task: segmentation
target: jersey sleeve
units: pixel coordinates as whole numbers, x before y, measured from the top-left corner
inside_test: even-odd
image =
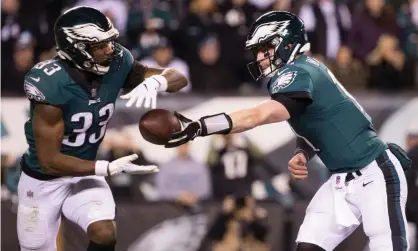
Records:
[[[120,70],[122,71],[123,83],[125,83],[127,78],[131,71],[134,63],[134,58],[131,52],[126,48],[122,46],[121,47],[121,51],[122,49],[121,55],[122,59],[121,60],[121,66]]]
[[[133,56],[129,50],[123,47],[123,62],[124,66],[123,67],[125,71],[124,74],[124,84],[122,88],[131,89],[136,87],[139,83],[143,82],[145,77],[146,67],[137,61],[134,60]]]
[[[62,86],[60,82],[56,77],[48,76],[39,71],[35,70],[31,70],[24,78],[24,89],[26,96],[29,100],[51,105],[56,106],[61,106],[66,103],[67,99],[63,93]]]
[[[314,89],[313,85],[312,80],[308,72],[302,70],[298,70],[290,68],[281,73],[277,76],[272,78],[269,84],[269,92],[271,97],[273,98],[278,95],[284,94],[289,97],[298,98],[307,98],[312,100],[313,98]]]
[[[122,46],[121,46],[123,53],[122,55],[123,59],[124,68],[129,69],[131,69],[134,62],[134,58],[131,52],[126,48]]]

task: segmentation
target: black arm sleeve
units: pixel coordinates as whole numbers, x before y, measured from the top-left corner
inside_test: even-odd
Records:
[[[307,161],[311,159],[316,154],[313,148],[307,144],[305,140],[303,138],[299,137],[297,137],[297,146],[295,151],[295,155],[301,152],[304,154]]]
[[[312,97],[310,93],[301,91],[299,92],[280,93],[273,96],[271,98],[279,102],[286,107],[291,117],[296,116],[304,112],[307,107],[313,102]],[[305,156],[308,161],[311,158],[315,155],[315,151],[306,143],[304,139],[297,137],[297,146],[295,154],[302,152]]]
[[[306,108],[308,106],[312,103],[312,97],[310,93],[301,91],[302,92],[277,93],[279,94],[277,94],[272,96],[272,99],[277,101],[284,105],[288,111],[291,117],[295,116],[303,112]]]
[[[125,83],[123,88],[129,89],[133,89],[134,88],[139,84],[144,81],[145,77],[145,74],[147,70],[147,66],[143,65],[137,61],[135,60],[132,66],[131,71],[128,75],[125,81]]]

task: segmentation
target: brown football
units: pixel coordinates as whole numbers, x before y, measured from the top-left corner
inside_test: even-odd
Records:
[[[141,134],[144,139],[151,143],[158,145],[165,145],[169,140],[172,134],[181,130],[181,126],[180,122],[173,112],[168,111],[163,109],[154,109],[145,113],[141,118],[139,122],[139,129]]]

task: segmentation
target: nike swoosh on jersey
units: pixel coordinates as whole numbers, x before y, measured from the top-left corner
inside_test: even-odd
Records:
[[[34,78],[35,77],[30,77],[31,79],[37,82],[41,81],[40,80],[40,77]]]

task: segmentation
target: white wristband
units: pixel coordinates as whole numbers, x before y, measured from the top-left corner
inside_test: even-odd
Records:
[[[168,83],[166,78],[162,75],[153,75],[155,76],[151,76],[159,83],[158,92],[162,92],[166,91],[168,87]]]
[[[108,176],[108,169],[109,163],[108,161],[98,160],[95,164],[95,174],[98,176]]]
[[[200,121],[203,127],[202,134],[202,136],[205,136],[215,134],[227,134],[231,131],[232,127],[232,123],[231,119],[228,114],[223,113],[219,113],[221,114],[218,114],[207,116],[201,118]]]

